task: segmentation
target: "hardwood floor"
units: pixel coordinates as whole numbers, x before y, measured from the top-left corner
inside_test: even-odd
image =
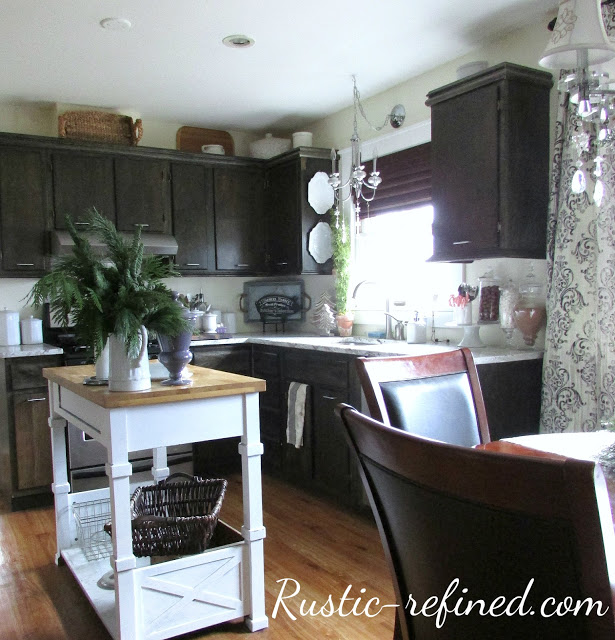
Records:
[[[394,608],[386,608],[376,616],[352,615],[351,609],[361,612],[369,598],[378,598],[381,605],[396,602],[377,531],[372,521],[357,515],[342,511],[335,506],[270,477],[263,477],[264,520],[267,532],[265,543],[265,586],[269,628],[252,635],[241,622],[222,625],[207,630],[186,635],[185,639],[229,640],[241,635],[259,640],[324,640],[369,640],[393,638]],[[67,568],[54,563],[55,544],[53,511],[49,509],[0,514],[0,639],[9,640],[109,640],[109,636]],[[241,523],[241,486],[239,477],[231,477],[221,517],[236,528]],[[318,612],[331,594],[335,609],[351,584],[341,616],[339,610],[333,615],[300,615],[301,602],[305,599],[304,610]],[[271,615],[286,578],[290,579],[283,593],[291,596],[298,581],[301,591],[284,601],[297,620],[293,620],[280,604],[275,620]],[[378,609],[373,603],[368,612],[375,613]]]

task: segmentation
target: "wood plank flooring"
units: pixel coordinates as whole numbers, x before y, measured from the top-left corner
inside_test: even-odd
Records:
[[[265,543],[265,586],[269,628],[251,635],[241,622],[221,625],[211,629],[186,635],[184,639],[230,640],[242,636],[259,640],[368,640],[393,638],[394,608],[387,608],[375,617],[348,615],[359,596],[362,602],[355,609],[361,613],[368,598],[379,598],[381,604],[395,603],[395,598],[376,527],[370,519],[347,512],[273,478],[263,477],[264,520],[267,532]],[[0,514],[0,639],[9,640],[110,640],[109,636],[67,568],[54,564],[55,542],[53,511],[49,508]],[[221,517],[236,528],[241,523],[241,484],[239,476],[230,478]],[[300,615],[301,600],[307,610],[314,601],[313,611],[319,611],[330,595],[336,608],[349,585],[353,585],[341,615]],[[285,600],[296,621],[280,606],[275,620],[271,616],[285,577],[300,583],[300,594]],[[288,596],[294,592],[295,583],[289,581],[284,592]],[[371,605],[370,613],[379,609]]]

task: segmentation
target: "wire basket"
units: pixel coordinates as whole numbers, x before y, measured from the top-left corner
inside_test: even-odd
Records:
[[[227,481],[223,479],[206,479],[182,473],[175,473],[155,485],[138,487],[131,498],[130,507],[132,521],[133,553],[138,557],[153,556],[186,555],[200,553],[205,550],[215,530],[227,485]],[[104,529],[111,534],[111,528],[108,524]]]
[[[112,542],[105,530],[105,526],[111,518],[109,499],[100,499],[73,504],[73,514],[75,519],[77,532],[77,540],[88,562],[111,556],[112,552]]]

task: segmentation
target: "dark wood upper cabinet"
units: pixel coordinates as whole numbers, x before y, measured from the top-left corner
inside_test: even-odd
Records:
[[[200,164],[174,163],[171,165],[172,179],[173,233],[178,243],[178,252],[175,258],[176,265],[183,273],[196,275],[209,272],[215,268],[213,260],[213,168]]]
[[[48,182],[46,174],[46,159],[43,152],[36,149],[5,147],[0,149],[0,219],[1,271],[4,276],[38,276],[43,274],[47,265],[48,243],[47,237],[49,204]]]
[[[94,207],[102,214],[115,223],[114,173],[113,158],[109,156],[58,151],[51,154],[51,162],[53,181],[54,227],[58,229],[66,229],[65,218],[68,214],[78,227],[88,210]]]
[[[172,224],[171,218],[170,175],[169,161],[152,158],[134,158],[121,156],[115,158],[115,193],[117,229],[123,231],[134,231],[137,226],[141,226],[144,232],[171,233]]]
[[[232,167],[214,167],[214,199],[216,267],[217,271],[236,272],[263,273],[265,268],[265,232],[263,220],[264,166],[234,166]]]
[[[328,214],[318,215],[310,205],[308,199],[308,184],[315,174],[320,171],[328,173],[331,167],[330,149],[300,148],[281,155],[269,161],[267,172],[265,201],[267,237],[268,271],[274,274],[298,273],[313,274],[330,274],[332,270],[332,259],[321,264],[316,262],[308,250],[309,234],[319,222],[331,222]]]
[[[504,63],[430,92],[426,104],[431,107],[432,197],[434,208],[434,248],[433,261],[470,261],[474,259],[500,257],[545,258],[549,179],[549,95],[553,81],[549,73],[508,63]]]

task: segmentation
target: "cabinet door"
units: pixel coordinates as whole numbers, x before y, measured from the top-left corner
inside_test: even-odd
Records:
[[[482,391],[492,440],[538,433],[540,420],[542,378],[543,360],[541,358],[500,363],[478,364],[477,370]]]
[[[72,152],[53,152],[51,157],[53,180],[54,222],[55,229],[66,229],[65,216],[69,214],[78,229],[86,211],[94,207],[102,214],[115,223],[114,174],[112,157],[104,155],[91,155]]]
[[[311,158],[301,158],[301,183],[300,188],[302,207],[301,230],[302,250],[302,273],[331,274],[333,266],[332,258],[323,263],[316,262],[308,250],[310,233],[319,222],[332,223],[329,212],[320,215],[310,206],[308,195],[309,183],[317,172],[323,172],[328,174],[331,168],[330,160]]]
[[[171,167],[172,177],[173,232],[178,244],[178,250],[175,260],[180,271],[186,274],[206,272],[213,267],[213,179],[212,168],[184,163],[173,163]]]
[[[481,251],[498,247],[499,199],[499,84],[491,84],[432,106],[432,161],[433,173],[432,194],[434,209],[433,235],[434,239],[434,258],[459,259],[478,257]]]
[[[312,426],[313,434],[313,479],[320,489],[343,500],[348,501],[352,498],[351,491],[350,451],[341,425],[335,413],[335,408],[338,403],[348,402],[347,393],[338,389],[322,387],[317,387],[312,390],[314,394],[313,403],[314,418]]]
[[[53,479],[52,474],[51,442],[50,431],[48,424],[49,406],[47,394],[47,390],[43,389],[26,393],[13,393],[14,432],[17,479],[17,489],[22,490],[50,485]]]
[[[267,263],[268,271],[273,274],[292,274],[301,272],[301,222],[299,158],[294,158],[287,162],[275,165],[268,170],[266,184],[266,211],[265,222],[267,229]]]
[[[48,202],[45,159],[41,151],[27,149],[3,148],[0,152],[0,221],[2,257],[2,272],[9,276],[29,276],[42,275],[45,269],[48,250],[47,234]]]
[[[234,437],[211,441],[195,443],[193,448],[194,454],[194,469],[196,475],[207,476],[240,472],[241,468],[241,459],[238,453],[239,437]],[[229,345],[227,346],[205,346],[193,347],[193,365],[244,375],[251,375],[251,347],[247,345]]]
[[[115,159],[115,183],[117,228],[122,231],[134,231],[137,226],[141,226],[144,232],[171,233],[170,178],[169,163],[164,160],[145,158],[134,158],[120,157]]]
[[[264,180],[263,171],[257,167],[216,167],[214,173],[216,268],[223,271],[255,273],[263,271],[265,260],[265,233],[263,216]]]

